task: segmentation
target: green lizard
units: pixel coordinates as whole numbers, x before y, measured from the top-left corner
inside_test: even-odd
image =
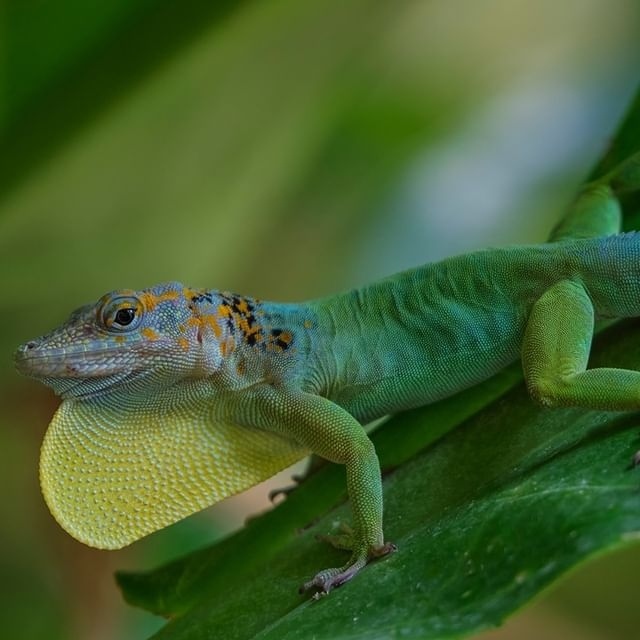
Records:
[[[603,410],[640,409],[640,371],[586,368],[596,317],[640,316],[640,233],[620,234],[619,193],[640,188],[640,153],[603,178],[587,186],[546,244],[484,250],[419,267],[351,292],[301,304],[278,304],[172,282],[141,291],[119,290],[75,311],[62,327],[17,349],[17,369],[52,387],[63,399],[44,438],[40,466],[41,485],[49,508],[62,527],[82,542],[100,548],[119,548],[264,479],[311,452],[345,466],[354,527],[331,540],[352,553],[346,565],[321,571],[303,587],[324,593],[350,579],[371,560],[394,551],[394,545],[384,540],[382,487],[378,458],[362,425],[378,417],[435,401],[484,380],[520,356],[530,396],[548,407],[576,405]]]

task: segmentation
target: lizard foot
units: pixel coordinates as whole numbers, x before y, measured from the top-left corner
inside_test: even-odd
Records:
[[[396,551],[397,547],[392,543],[387,543],[375,547],[371,547],[368,552],[358,552],[353,554],[349,562],[341,568],[332,568],[321,571],[315,575],[313,579],[305,583],[298,591],[303,593],[311,589],[316,589],[313,599],[318,599],[326,595],[334,588],[340,586],[348,581],[358,573],[370,561],[377,558],[382,557]],[[343,536],[334,536],[340,540]],[[330,535],[325,538],[335,538]]]
[[[634,468],[640,466],[640,450],[638,451],[637,451],[633,457],[631,465],[633,469]]]

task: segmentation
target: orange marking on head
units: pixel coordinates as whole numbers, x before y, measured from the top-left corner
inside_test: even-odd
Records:
[[[195,316],[188,319],[186,324],[190,327],[197,327],[200,332],[203,328],[208,327],[212,331],[216,338],[221,338],[222,330],[215,316],[211,314],[208,314],[200,317]]]
[[[147,311],[153,311],[159,303],[169,300],[176,300],[179,296],[178,292],[174,291],[167,291],[158,295],[148,292],[143,292],[139,297]]]
[[[232,316],[232,313],[231,308],[224,304],[220,304],[218,307],[217,312],[220,317],[227,317],[227,318]]]
[[[183,351],[188,351],[189,349],[189,341],[186,337],[181,337],[177,339],[177,342],[181,349],[185,350]]]
[[[246,366],[244,362],[245,361],[238,361],[236,365],[236,370],[239,375],[243,375],[246,371]]]
[[[279,340],[280,340],[288,344],[292,341],[293,337],[291,333],[288,331],[284,331],[278,336]]]
[[[153,294],[145,292],[139,296],[141,301],[147,310],[152,311],[157,305],[157,297]]]
[[[230,335],[227,339],[220,344],[220,349],[222,357],[226,357],[232,353],[235,349],[235,343],[232,337]]]
[[[183,296],[188,299],[201,295],[204,293],[204,289],[196,289],[189,287],[184,287],[183,290]]]
[[[238,312],[245,314],[249,312],[249,309],[247,301],[243,298],[244,299],[240,299],[240,301],[236,306]]]
[[[202,321],[200,317],[193,316],[187,319],[187,326],[196,328],[196,338],[198,342],[202,342]]]
[[[215,316],[211,314],[207,314],[202,317],[202,322],[208,326],[213,332],[216,338],[220,338],[222,331]]]
[[[141,330],[141,334],[147,339],[152,341],[157,340],[158,340],[160,336],[159,335],[155,330],[149,327],[146,327]]]
[[[310,329],[313,327],[313,323],[309,320],[305,320],[303,324],[304,328],[309,329]]]
[[[256,337],[260,334],[263,329],[261,325],[255,324],[254,326],[250,326],[249,321],[245,318],[241,316],[240,317],[236,316],[238,326],[245,335],[256,335]]]
[[[241,317],[237,317],[237,322],[238,326],[240,329],[244,334],[248,335],[252,333],[252,329],[249,324],[246,318]],[[254,327],[254,329],[253,333],[258,328]]]
[[[118,343],[124,343],[125,341],[125,337],[121,335],[115,337],[115,341]]]

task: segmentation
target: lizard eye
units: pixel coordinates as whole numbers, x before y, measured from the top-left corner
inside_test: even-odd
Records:
[[[114,322],[122,326],[126,326],[130,324],[134,320],[135,316],[135,310],[132,308],[122,308],[117,311],[115,315]]]
[[[118,331],[129,331],[135,328],[139,324],[142,308],[140,302],[135,298],[121,297],[107,301],[103,307],[100,314],[101,321],[106,329]]]

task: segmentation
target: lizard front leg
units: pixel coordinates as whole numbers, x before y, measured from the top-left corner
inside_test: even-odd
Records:
[[[254,391],[249,402],[243,401],[243,415],[252,417],[251,426],[269,429],[294,440],[327,460],[345,465],[348,491],[353,513],[353,528],[347,545],[344,535],[335,540],[341,548],[350,547],[351,557],[345,565],[320,571],[316,576],[304,585],[301,590],[316,589],[323,594],[351,579],[372,559],[386,555],[395,549],[395,545],[384,542],[382,529],[383,513],[382,485],[379,463],[373,444],[358,421],[343,409],[325,398],[311,394],[266,385]]]

